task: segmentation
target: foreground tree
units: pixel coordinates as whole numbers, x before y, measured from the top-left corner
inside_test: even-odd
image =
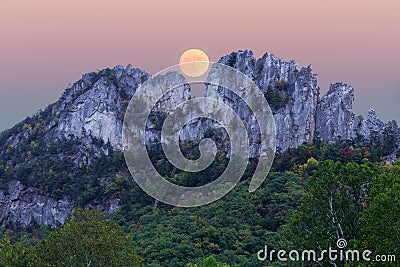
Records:
[[[213,256],[208,256],[210,257],[205,258],[200,266],[199,266],[196,264],[187,264],[186,267],[229,267],[229,265],[220,262],[216,260],[217,259]]]
[[[346,248],[356,248],[362,239],[361,230],[362,222],[361,218],[369,190],[369,186],[373,177],[377,177],[381,172],[377,166],[370,163],[361,165],[353,162],[348,163],[345,165],[328,160],[324,162],[314,174],[307,184],[307,193],[298,213],[291,219],[286,227],[284,227],[283,232],[292,243],[294,249],[303,250],[312,249],[316,251],[321,251],[330,247],[337,248],[337,241],[344,238],[348,243]],[[311,266],[317,264],[325,266],[342,266],[348,262],[338,260],[334,261],[329,261],[325,258],[323,262],[306,262]]]
[[[101,213],[87,210],[76,209],[69,217],[65,225],[51,233],[47,239],[43,240],[30,250],[28,260],[28,266],[72,266],[81,267],[114,266],[142,266],[140,258],[134,251],[130,238],[121,227]]]
[[[399,246],[400,242],[400,161],[395,166],[391,167],[390,170],[385,172],[380,175],[373,178],[371,182],[371,190],[366,202],[366,207],[363,212],[361,232],[363,237],[362,242],[362,247],[371,250],[376,254],[390,254],[399,255],[400,250]]]

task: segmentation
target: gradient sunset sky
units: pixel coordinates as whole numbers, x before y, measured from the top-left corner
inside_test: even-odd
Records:
[[[119,64],[124,65],[131,64],[152,73],[178,63],[181,52],[191,48],[199,48],[205,51],[214,62],[222,56],[239,49],[248,49],[253,51],[256,57],[260,57],[267,51],[284,60],[294,59],[302,66],[311,65],[318,78],[322,94],[327,91],[330,83],[338,81],[349,83],[356,89],[355,113],[365,115],[370,107],[374,109],[383,120],[400,119],[400,15],[400,0],[365,1],[355,0],[275,0],[247,0],[243,1],[207,0],[197,1],[169,0],[165,1],[107,0],[2,0],[0,6],[0,131],[9,127],[58,99],[69,82],[77,81],[83,73]]]

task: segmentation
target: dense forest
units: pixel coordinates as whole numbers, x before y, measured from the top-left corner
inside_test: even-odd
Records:
[[[0,257],[0,266],[174,266],[191,267],[232,266],[385,266],[382,262],[351,261],[347,259],[310,259],[302,262],[294,261],[281,261],[276,258],[260,261],[256,254],[267,245],[269,250],[311,250],[320,251],[329,247],[336,248],[338,239],[346,240],[346,249],[371,250],[370,258],[381,255],[392,261],[387,266],[395,266],[392,256],[398,256],[400,240],[400,161],[392,164],[384,160],[384,155],[394,152],[391,145],[393,141],[389,135],[386,139],[372,142],[359,139],[328,144],[323,143],[316,137],[314,142],[283,152],[278,151],[271,171],[261,188],[252,194],[248,192],[249,181],[257,163],[255,159],[250,161],[242,179],[233,190],[221,199],[209,205],[193,208],[172,207],[156,201],[141,190],[129,175],[122,153],[111,149],[88,162],[76,159],[80,146],[80,140],[72,137],[52,145],[28,142],[26,147],[10,150],[5,159],[13,165],[0,162],[1,186],[9,180],[17,179],[28,185],[37,187],[47,194],[57,198],[67,194],[76,202],[76,208],[65,224],[55,229],[34,225],[24,229],[15,224],[1,228]],[[216,179],[225,168],[228,160],[224,155],[219,155],[210,167],[200,173],[189,173],[178,170],[168,163],[158,142],[148,147],[154,165],[160,173],[174,183],[186,186],[198,186]],[[106,202],[116,198],[121,199],[116,212],[109,214],[78,208]],[[185,157],[194,159],[199,156],[198,145],[192,142],[184,142],[181,147]],[[102,141],[98,140],[99,146],[108,147]],[[87,153],[96,154],[87,147]]]

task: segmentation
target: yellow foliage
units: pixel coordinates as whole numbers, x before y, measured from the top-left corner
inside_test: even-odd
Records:
[[[299,176],[301,177],[308,176],[309,172],[309,170],[311,170],[317,167],[319,163],[315,158],[311,157],[312,158],[309,158],[305,164],[299,164],[294,166],[292,170],[295,173]]]

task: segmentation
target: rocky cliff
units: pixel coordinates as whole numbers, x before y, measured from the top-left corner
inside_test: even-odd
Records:
[[[72,202],[67,196],[58,200],[41,194],[38,189],[30,187],[26,188],[20,181],[13,181],[8,183],[8,188],[7,192],[0,191],[0,225],[13,224],[17,224],[22,227],[26,227],[31,225],[34,222],[40,225],[52,226],[56,226],[64,223],[68,215],[72,209]]]
[[[235,52],[222,58],[220,62],[231,66],[244,73],[254,81],[264,93],[272,109],[277,130],[277,146],[282,150],[296,147],[305,142],[309,142],[313,139],[316,125],[315,119],[319,96],[319,89],[316,77],[312,72],[310,67],[299,69],[298,64],[294,61],[286,62],[276,58],[271,54],[267,53],[259,59],[254,58],[253,53],[249,50]],[[230,94],[226,89],[222,94],[222,98],[226,98],[230,102],[236,102],[238,98]],[[244,111],[238,110],[239,116]]]
[[[322,140],[329,141],[336,141],[340,139],[349,139],[353,137],[353,132],[355,121],[355,117],[352,111],[352,104],[354,100],[354,89],[349,85],[342,83],[331,84],[329,91],[319,101],[316,112],[316,131]],[[361,116],[358,120],[363,120]]]
[[[299,67],[295,61],[286,62],[268,53],[257,59],[251,51],[245,50],[232,53],[221,58],[219,62],[237,69],[253,80],[263,92],[273,111],[277,132],[277,146],[281,150],[296,147],[317,137],[326,142],[362,137],[366,140],[373,138],[379,138],[390,131],[395,133],[400,141],[400,130],[395,120],[384,124],[372,109],[365,120],[353,113],[354,89],[343,82],[332,84],[326,95],[321,97],[316,75],[310,67]],[[107,154],[110,149],[121,150],[121,138],[124,113],[131,97],[140,85],[151,76],[146,72],[128,65],[127,67],[120,66],[86,74],[78,81],[66,89],[60,100],[18,126],[15,131],[5,132],[0,136],[0,154],[4,168],[14,168],[13,164],[7,161],[9,154],[24,144],[34,150],[38,143],[52,144],[67,138],[78,138],[80,143],[77,154],[71,156],[77,168],[82,162],[90,164],[91,155],[103,153]],[[67,195],[57,199],[44,195],[41,190],[33,187],[27,187],[16,179],[6,185],[9,190],[0,190],[0,206],[1,224],[14,223],[27,226],[33,222],[53,226],[64,222],[74,203]],[[172,108],[176,102],[190,98],[190,86],[186,84],[162,98],[156,110],[166,111]],[[232,106],[239,115],[250,126],[256,122],[250,118],[247,109],[243,108],[238,97],[229,90],[218,90],[218,97]],[[208,125],[200,120],[188,125],[182,132],[183,139],[194,139],[201,136],[207,129]],[[156,118],[154,122],[148,125],[153,139],[159,136],[159,126]],[[164,78],[166,83],[173,78],[171,73]],[[32,159],[24,159],[23,164],[29,165]],[[251,149],[252,156],[257,156],[257,149]],[[55,155],[60,160],[64,160],[63,155]],[[206,95],[216,92],[206,91]],[[256,136],[249,136],[256,141]],[[111,210],[115,209],[114,201]]]
[[[51,143],[63,136],[67,137],[70,135],[81,137],[82,136],[92,136],[110,143],[115,149],[121,149],[122,129],[123,115],[129,100],[141,83],[148,79],[149,74],[137,68],[132,68],[129,64],[127,67],[117,66],[112,69],[108,69],[93,73],[83,75],[81,79],[75,83],[65,91],[61,98],[52,108],[52,115],[54,119],[49,126],[50,130],[46,136]]]
[[[396,139],[399,140],[400,131],[396,121],[392,121],[385,123],[377,117],[375,110],[371,109],[369,110],[367,118],[365,119],[360,115],[356,116],[352,111],[352,106],[354,99],[354,90],[350,85],[340,82],[341,83],[332,84],[328,92],[320,100],[316,112],[316,132],[323,141],[332,142],[342,140],[348,140],[354,138],[361,137],[366,140],[370,140],[373,134],[378,138],[390,131],[396,134],[397,133]]]

